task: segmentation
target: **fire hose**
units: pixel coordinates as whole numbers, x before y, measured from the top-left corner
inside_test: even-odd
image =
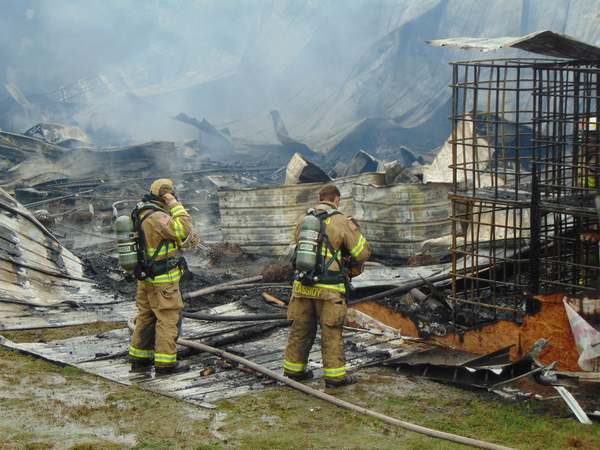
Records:
[[[432,429],[391,417],[332,396],[284,376],[278,373],[237,355],[228,352],[202,343],[179,338],[177,344],[214,355],[218,357],[238,364],[291,387],[304,393],[328,402],[336,406],[375,418],[385,423],[434,438],[445,440],[477,448],[496,450],[510,450],[512,448],[479,440],[441,431]],[[133,332],[133,324],[130,320],[128,326]]]

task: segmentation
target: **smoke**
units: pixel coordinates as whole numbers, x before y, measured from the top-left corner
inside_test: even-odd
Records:
[[[244,51],[244,38],[256,22],[262,2],[248,2],[238,9],[235,2],[174,0],[166,1],[106,0],[88,0],[84,2],[73,0],[26,0],[3,3],[2,30],[4,45],[2,49],[5,65],[2,82],[19,82],[21,89],[30,93],[42,93],[77,80],[113,70],[128,70],[139,67],[148,71],[152,81],[160,81],[190,70],[209,71],[219,66],[235,65]]]
[[[0,127],[20,131],[40,120],[61,121],[80,125],[90,132],[137,141],[155,139],[188,139],[191,131],[169,118],[181,113],[200,119],[205,117],[217,127],[228,127],[233,136],[268,142],[277,142],[268,111],[279,110],[291,136],[321,150],[330,147],[337,134],[366,119],[386,119],[407,127],[423,126],[438,117],[439,108],[448,101],[450,74],[447,60],[479,57],[470,53],[429,48],[423,40],[454,36],[496,36],[517,35],[548,28],[595,43],[600,36],[594,16],[583,12],[594,9],[594,0],[557,0],[550,9],[543,0],[352,0],[24,0],[4,3],[0,24]],[[7,83],[15,85],[36,105],[44,105],[40,112],[33,108],[22,114],[3,86]],[[58,101],[64,101],[64,109],[50,107]],[[447,124],[431,123],[434,127]]]

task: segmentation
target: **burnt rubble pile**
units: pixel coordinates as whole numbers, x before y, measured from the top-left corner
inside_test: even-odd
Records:
[[[362,331],[424,345],[409,348],[415,359],[393,359],[393,353],[370,352],[389,365],[415,368],[425,376],[510,394],[497,388],[532,374],[553,387],[561,378],[590,380],[576,371],[600,372],[598,317],[600,274],[598,219],[594,203],[600,184],[598,113],[589,103],[583,113],[553,111],[554,103],[577,104],[581,99],[553,97],[574,95],[544,71],[560,70],[567,82],[575,77],[589,92],[596,93],[600,69],[592,63],[557,64],[552,70],[529,59],[454,63],[452,134],[430,161],[391,141],[396,130],[390,120],[362,121],[337,135],[324,152],[291,136],[278,110],[271,111],[273,134],[269,142],[249,141],[231,129],[183,114],[166,118],[137,96],[123,96],[119,100],[157,125],[168,119],[174,128],[168,140],[136,141],[133,127],[130,136],[112,134],[111,122],[90,126],[91,112],[79,111],[79,121],[87,126],[40,123],[23,133],[0,132],[1,230],[3,275],[0,299],[12,304],[8,314],[0,313],[0,327],[27,327],[27,321],[49,326],[105,320],[125,321],[133,312],[135,281],[117,266],[113,223],[118,216],[129,213],[157,177],[173,177],[177,195],[191,213],[202,242],[186,254],[192,277],[181,282],[188,314],[209,314],[274,314],[279,323],[227,326],[228,344],[263,335],[279,345],[290,293],[292,238],[296,223],[315,202],[320,188],[333,181],[341,191],[341,211],[357,220],[374,256],[361,275],[354,279],[350,300],[355,316],[347,324]],[[479,96],[481,75],[497,86],[516,84],[520,89]],[[188,321],[195,335],[217,340],[221,329]],[[454,349],[460,362],[452,365],[432,357],[432,348]],[[528,106],[540,96],[546,106],[532,113]],[[114,348],[121,349],[128,337],[115,332]]]

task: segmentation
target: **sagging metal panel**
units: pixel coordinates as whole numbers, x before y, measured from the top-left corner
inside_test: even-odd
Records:
[[[567,35],[557,33],[547,30],[543,30],[519,37],[480,38],[468,37],[459,37],[425,41],[431,46],[450,47],[471,50],[488,51],[509,48],[515,48],[538,54],[552,57],[579,60],[596,61],[600,60],[600,48],[583,42]]]
[[[0,302],[0,333],[5,330],[22,330],[46,328],[52,328],[88,324],[96,322],[119,322],[126,323],[128,319],[136,315],[137,309],[133,301],[121,301],[112,303],[105,303],[88,307],[83,301],[78,307],[74,307],[69,304],[52,305],[43,307]],[[98,299],[95,295],[92,300]]]
[[[218,191],[221,228],[224,241],[241,246],[245,251],[260,255],[282,255],[291,242],[295,224],[309,208],[316,204],[318,191],[325,183],[309,183],[303,184],[238,190],[222,189]],[[375,173],[368,173],[334,180],[342,195],[340,210],[349,215],[353,215],[354,210],[353,191],[353,184],[358,182],[376,185],[382,182],[383,174]]]
[[[66,301],[77,302],[91,296],[92,284],[84,275],[83,266],[79,259],[60,244],[44,226],[37,221],[30,212],[15,200],[4,190],[0,189],[0,301],[41,306],[56,304]]]
[[[450,220],[451,204],[447,197],[451,185],[447,183],[409,184],[398,184],[386,186],[379,186],[355,183],[353,187],[353,215],[359,222],[362,230],[376,256],[407,258],[419,252],[424,241],[447,235],[451,233],[451,224]]]

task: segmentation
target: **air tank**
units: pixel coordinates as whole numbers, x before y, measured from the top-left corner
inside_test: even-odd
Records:
[[[135,234],[132,218],[126,215],[117,217],[115,224],[115,229],[118,251],[118,259],[121,267],[128,272],[132,272],[135,268],[137,264],[137,252]]]
[[[321,222],[314,214],[307,214],[303,220],[300,228],[299,239],[296,251],[296,270],[299,272],[307,273],[315,269],[317,262],[317,254],[319,243],[321,227]]]

